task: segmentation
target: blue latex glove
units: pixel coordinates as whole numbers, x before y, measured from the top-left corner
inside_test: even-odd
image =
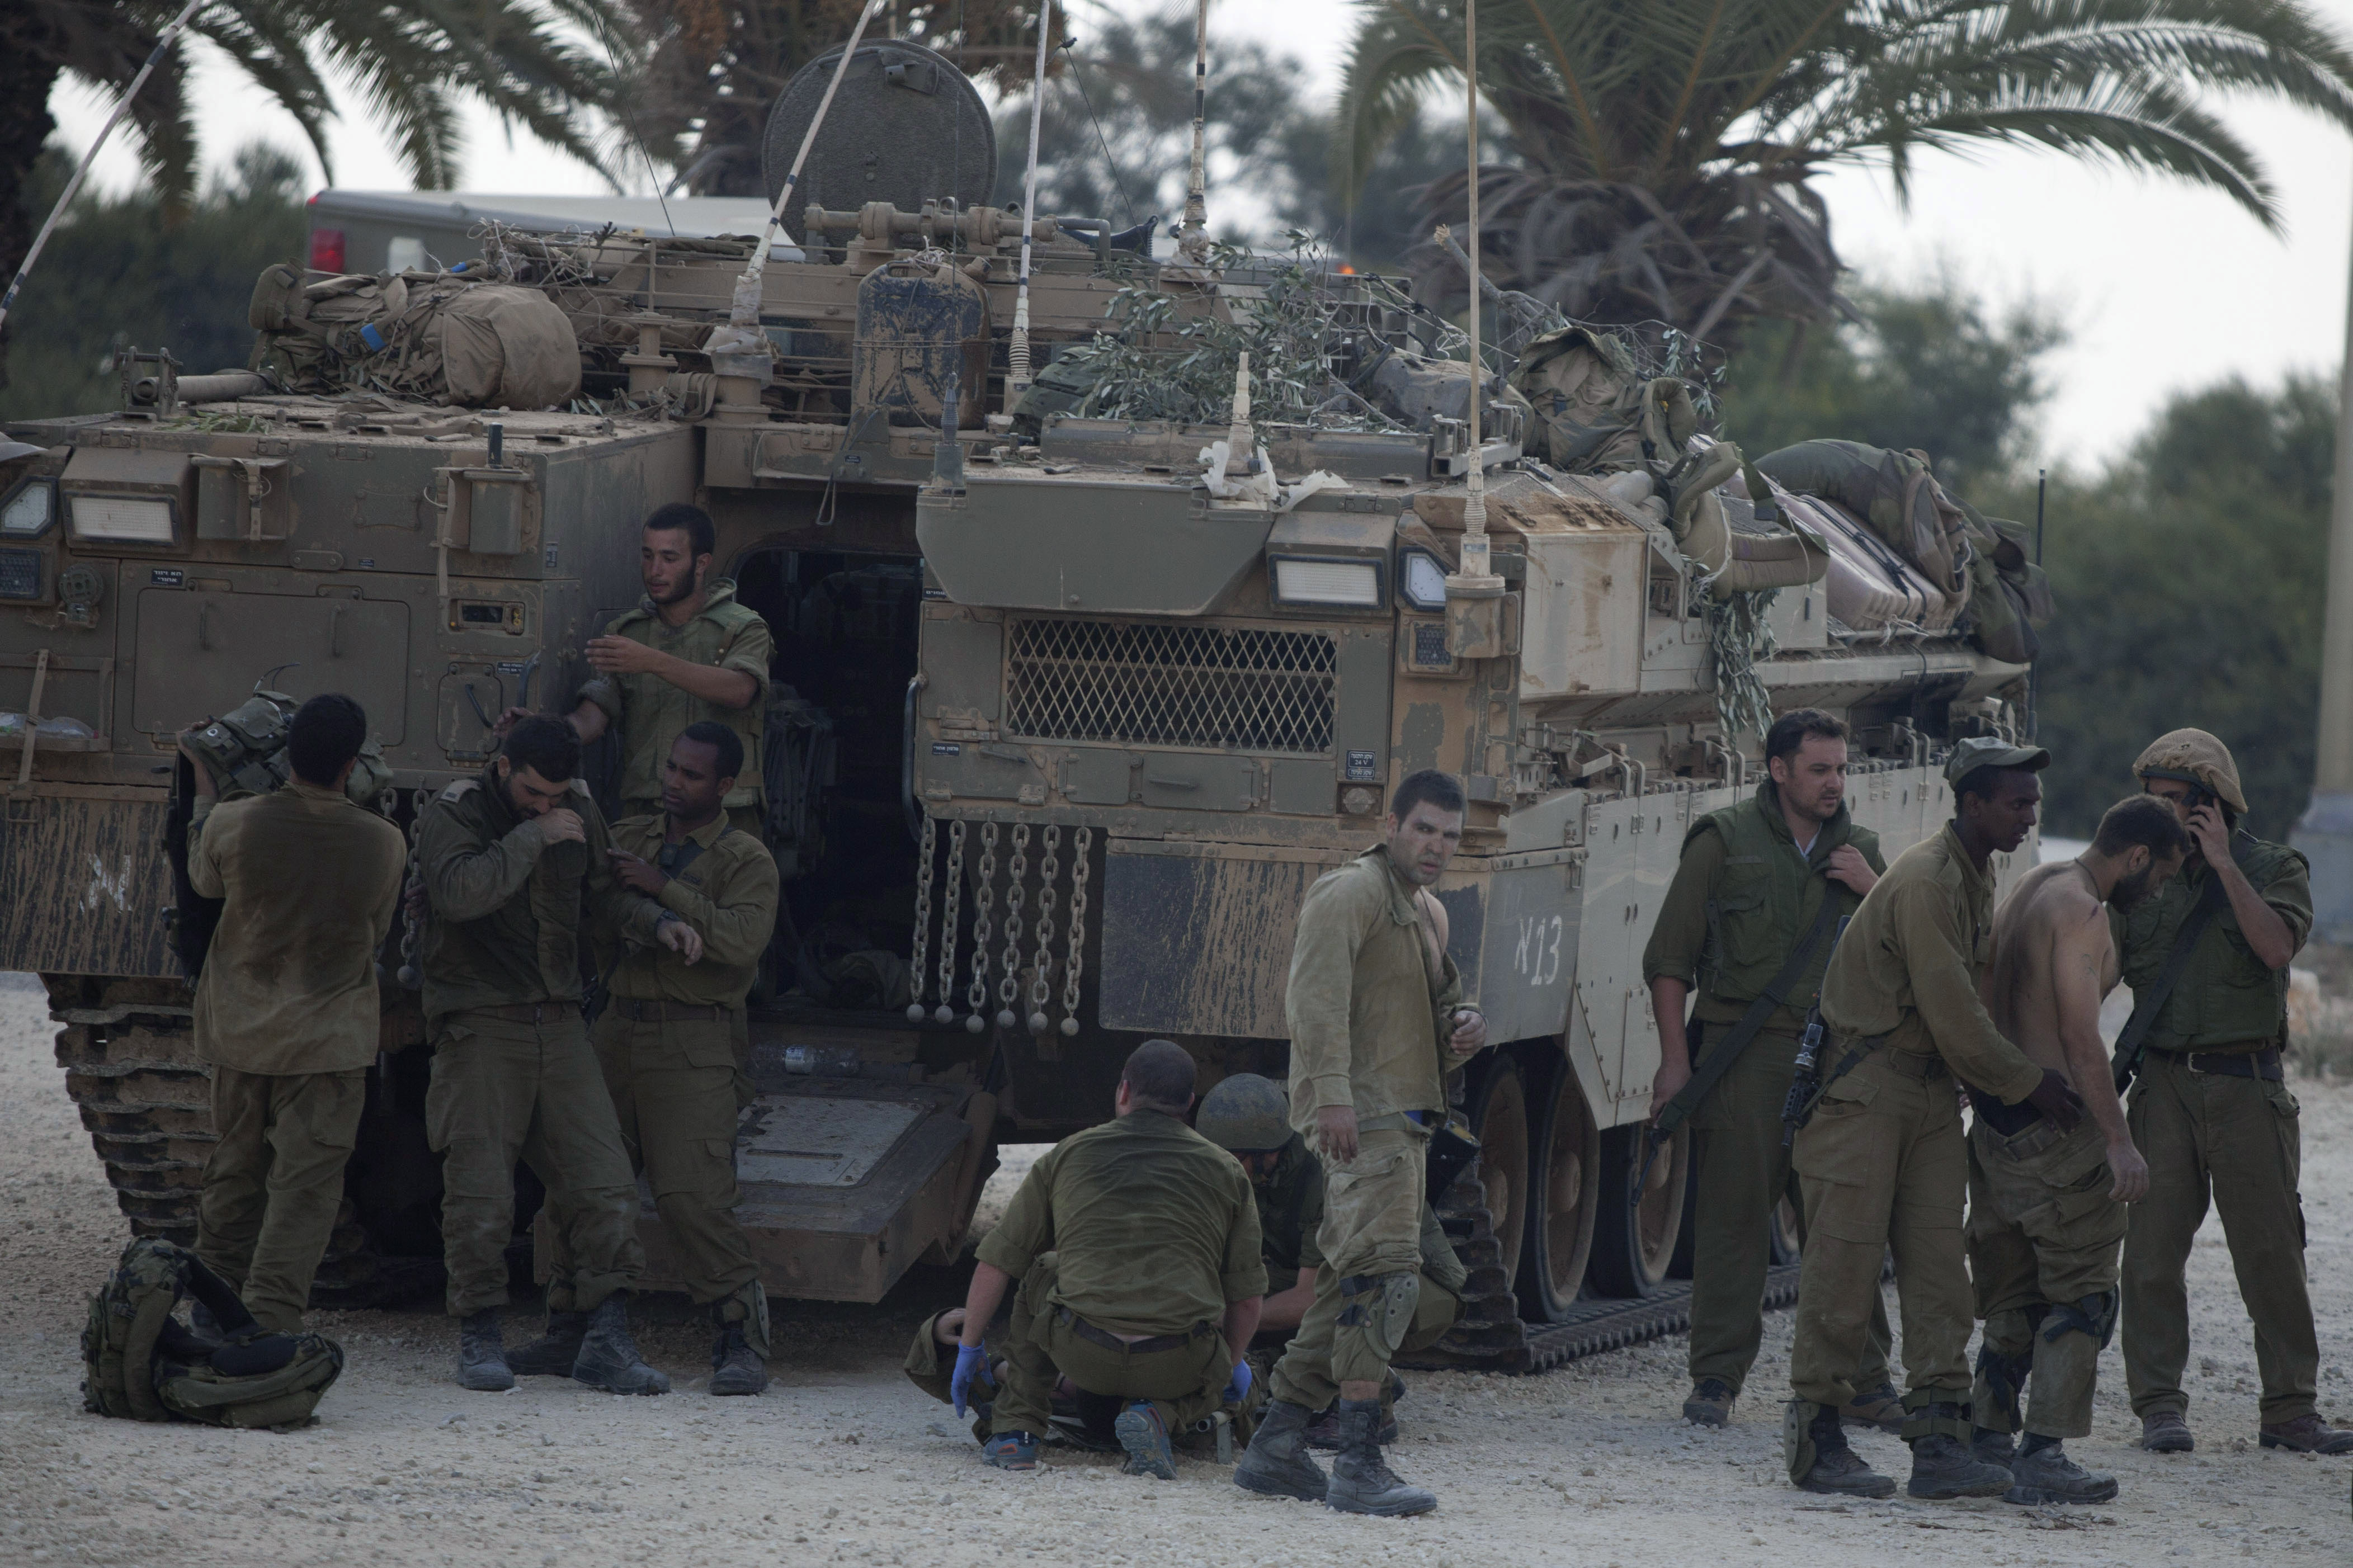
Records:
[[[1232,1373],[1224,1392],[1224,1399],[1229,1403],[1239,1402],[1245,1396],[1252,1384],[1254,1379],[1247,1360],[1239,1360],[1234,1363]]]
[[[951,1381],[951,1396],[956,1414],[961,1417],[967,1414],[967,1395],[974,1376],[984,1368],[985,1348],[978,1346],[968,1347],[958,1345],[955,1363]]]

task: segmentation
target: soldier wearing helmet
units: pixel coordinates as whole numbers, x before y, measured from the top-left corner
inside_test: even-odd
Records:
[[[1195,1120],[1196,1131],[1234,1154],[1252,1181],[1269,1284],[1259,1323],[1259,1339],[1278,1349],[1296,1331],[1314,1299],[1315,1274],[1324,1260],[1314,1236],[1324,1215],[1324,1178],[1321,1167],[1289,1124],[1288,1103],[1280,1087],[1262,1076],[1240,1072],[1222,1079],[1203,1097]]]
[[[2172,805],[2194,845],[2181,876],[2130,910],[2111,913],[2125,983],[2133,988],[2137,1007],[2117,1044],[2119,1063],[2142,1062],[2128,1104],[2129,1131],[2150,1167],[2149,1194],[2131,1210],[2120,1281],[2123,1352],[2133,1406],[2143,1421],[2142,1447],[2163,1453],[2192,1449],[2181,1379],[2189,1349],[2185,1264],[2211,1200],[2220,1210],[2244,1303],[2252,1319],[2262,1384],[2260,1439],[2263,1447],[2335,1454],[2353,1451],[2353,1431],[2327,1426],[2315,1409],[2319,1353],[2304,1267],[2304,1227],[2297,1183],[2300,1152],[2297,1101],[2282,1081],[2288,968],[2314,920],[2306,860],[2296,850],[2258,839],[2237,826],[2247,805],[2232,754],[2211,733],[2182,728],[2157,739],[2134,764],[2144,791]]]

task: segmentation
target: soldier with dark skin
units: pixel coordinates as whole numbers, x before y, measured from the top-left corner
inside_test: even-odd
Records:
[[[1249,1393],[1248,1352],[1266,1286],[1255,1202],[1236,1162],[1182,1121],[1192,1104],[1197,1066],[1173,1041],[1151,1040],[1128,1057],[1114,1099],[1114,1120],[1065,1139],[1033,1165],[997,1227],[981,1242],[961,1324],[950,1394],[962,1415],[984,1363],[983,1336],[1009,1289],[1018,1287],[984,1460],[999,1469],[1033,1470],[1058,1380],[1066,1377],[1081,1395],[1121,1404],[1113,1426],[1131,1474],[1176,1479],[1170,1436]]]
[[[196,1254],[242,1297],[263,1329],[298,1333],[312,1280],[343,1203],[344,1167],[356,1141],[369,1070],[379,1052],[379,999],[375,963],[392,922],[406,848],[398,828],[344,793],[368,732],[365,714],[352,698],[331,693],[308,700],[292,717],[287,748],[293,778],[276,792],[215,804],[216,785],[204,762],[184,744],[196,780],[187,860],[191,889],[225,903],[194,994],[193,1027],[199,1056],[212,1067],[211,1100],[216,1142],[206,1163]]]
[[[2107,811],[2090,847],[2074,858],[2029,869],[1999,910],[1981,993],[1995,1025],[2036,1065],[2060,1072],[2084,1101],[2088,1119],[2071,1132],[1981,1100],[1969,1135],[1968,1261],[1984,1330],[1971,1399],[1974,1453],[2012,1472],[2007,1500],[2021,1504],[2107,1501],[2118,1491],[2115,1476],[2084,1470],[2064,1453],[2063,1439],[2089,1435],[2098,1360],[2116,1322],[2117,1256],[2130,1204],[2147,1195],[2148,1169],[2135,1146],[2112,1080],[2097,1016],[2118,974],[2107,913],[2134,909],[2179,872],[2188,839],[2162,804],[2135,795]]]
[[[1268,1410],[1235,1473],[1236,1484],[1256,1493],[1321,1501],[1344,1511],[1402,1516],[1435,1508],[1433,1493],[1404,1484],[1389,1468],[1379,1447],[1390,1361],[1416,1329],[1426,1267],[1425,1156],[1445,1108],[1444,1076],[1486,1045],[1485,1017],[1464,1002],[1461,977],[1447,952],[1444,910],[1431,892],[1460,844],[1466,805],[1458,782],[1430,769],[1408,775],[1394,794],[1381,842],[1313,885],[1300,914],[1285,1005],[1292,1039],[1291,1117],[1325,1167],[1326,1195],[1316,1301],[1273,1373]],[[1328,1479],[1307,1453],[1309,1421],[1336,1395],[1340,1451]]]
[[[562,721],[534,716],[518,721],[482,775],[447,787],[418,818],[417,855],[427,908],[418,949],[424,1006],[434,1054],[426,1109],[429,1143],[444,1156],[442,1215],[449,1314],[460,1320],[459,1382],[467,1388],[496,1392],[514,1385],[501,1331],[518,1158],[541,1175],[569,1270],[549,1281],[550,1340],[518,1352],[528,1363],[565,1345],[558,1313],[587,1316],[569,1372],[576,1381],[613,1393],[667,1393],[668,1376],[644,1363],[628,1327],[627,1288],[644,1264],[636,1235],[637,1189],[613,1105],[582,1019],[579,945],[584,927],[599,921],[632,942],[661,945],[691,963],[702,953],[702,937],[671,910],[619,884],[609,865],[607,828],[577,773],[579,739]]]
[[[1694,1054],[1738,1049],[1723,1077],[1692,1111],[1694,1247],[1687,1420],[1701,1426],[1725,1426],[1761,1345],[1771,1218],[1778,1203],[1799,1196],[1781,1122],[1802,1031],[1830,956],[1835,925],[1816,934],[1818,921],[1849,918],[1885,869],[1875,834],[1855,826],[1844,802],[1849,738],[1844,722],[1820,710],[1799,710],[1778,718],[1765,738],[1767,777],[1751,798],[1694,824],[1643,958],[1662,1047],[1651,1102],[1655,1119],[1691,1081]],[[1894,1431],[1902,1424],[1901,1402],[1886,1371],[1890,1334],[1883,1302],[1875,1311],[1842,1419]],[[1745,1045],[1739,1039],[1744,1019],[1800,946],[1811,942],[1806,961]]]
[[[1837,1413],[1853,1394],[1849,1379],[1862,1350],[1883,1261],[1892,1246],[1904,1325],[1905,1436],[1915,1453],[1908,1494],[1925,1500],[2000,1495],[2010,1489],[2010,1472],[1969,1452],[1968,1346],[1975,1318],[1962,1234],[1968,1160],[1954,1079],[2008,1106],[2029,1105],[2065,1132],[2080,1121],[2083,1106],[2060,1073],[2036,1066],[1993,1026],[1978,988],[1991,941],[1994,855],[2019,849],[2034,827],[2048,752],[1979,737],[1959,742],[1947,766],[1957,814],[1942,831],[1900,856],[1864,900],[1823,976],[1820,1092],[1793,1146],[1808,1222],[1783,1444],[1790,1479],[1804,1489],[1873,1497],[1891,1495],[1894,1483],[1871,1470],[1848,1445]]]
[[[2127,1102],[2130,1131],[2150,1169],[2149,1194],[2133,1208],[2125,1239],[2121,1287],[2122,1346],[2128,1385],[2147,1450],[2185,1453],[2193,1447],[2182,1377],[2189,1353],[2186,1260],[2211,1204],[2219,1213],[2253,1336],[2262,1384],[2259,1438],[2263,1447],[2326,1454],[2353,1453],[2353,1430],[2329,1426],[2316,1410],[2318,1345],[2305,1269],[2298,1104],[2283,1079],[2288,967],[2311,930],[2313,909],[2307,863],[2298,851],[2258,839],[2237,826],[2247,807],[2233,759],[2217,738],[2188,728],[2158,738],[2134,764],[2145,793],[2168,803],[2195,846],[2182,872],[2156,897],[2111,916],[2126,984],[2154,994],[2169,966],[2176,966],[2171,988],[2147,1025],[2146,1053]],[[2214,906],[2190,945],[2176,959],[2178,940],[2204,900]]]

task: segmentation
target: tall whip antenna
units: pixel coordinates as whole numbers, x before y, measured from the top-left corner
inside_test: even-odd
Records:
[[[1504,581],[1493,573],[1486,525],[1481,406],[1485,380],[1482,348],[1480,244],[1480,148],[1476,52],[1476,0],[1466,0],[1467,164],[1468,171],[1467,261],[1469,353],[1468,465],[1459,571],[1447,578],[1449,647],[1458,657],[1492,658],[1505,652],[1503,626]]]
[[[1042,109],[1051,20],[1051,0],[1042,0],[1039,21],[1039,34],[1029,146],[1029,154],[1022,208],[1022,237],[1018,284],[1009,353],[1009,371],[1004,405],[1009,410],[1030,383],[1029,290]]]
[[[1197,0],[1195,93],[1187,194],[1184,217],[1177,241],[1178,248],[1188,260],[1198,266],[1205,260],[1209,244],[1206,230],[1205,145],[1208,0]]]

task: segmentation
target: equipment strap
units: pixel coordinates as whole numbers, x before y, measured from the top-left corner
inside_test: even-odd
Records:
[[[1839,901],[1836,887],[1824,879],[1822,901],[1814,921],[1782,966],[1728,1033],[1695,1068],[1689,1081],[1654,1118],[1654,1142],[1671,1136],[1691,1116],[1758,1034],[1768,1018],[1785,1004],[1787,993],[1806,968],[1815,949],[1838,921]]]
[[[2116,1092],[2123,1095],[2137,1073],[2147,1050],[2146,1036],[2185,971],[2194,947],[2228,900],[2219,872],[2210,867],[2209,879],[2200,900],[2180,928],[2174,945],[2152,984],[2144,992],[2137,992],[2134,1009],[2119,1036],[2112,1057],[2112,1069]],[[2234,835],[2232,856],[2243,868],[2246,853],[2242,838],[2247,846],[2256,842],[2250,835]]]

